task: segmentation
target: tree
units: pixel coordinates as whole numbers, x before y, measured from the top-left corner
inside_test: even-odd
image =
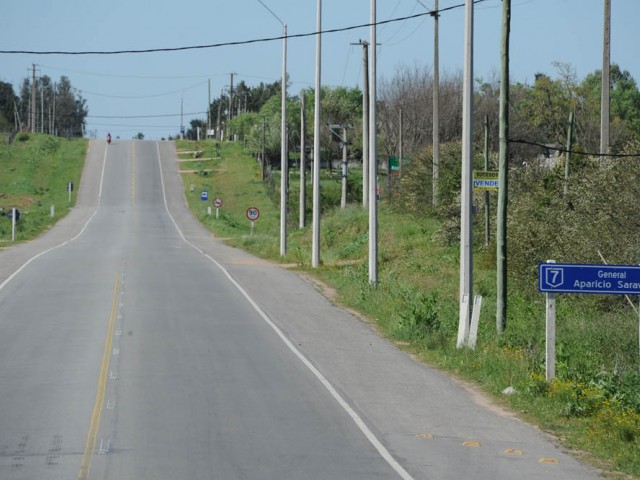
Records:
[[[621,145],[627,142],[632,134],[640,140],[640,93],[635,81],[629,72],[620,68],[618,64],[612,64],[610,73],[611,87],[610,103],[611,129],[610,133],[612,146]],[[582,124],[596,139],[599,132],[601,81],[601,71],[597,70],[587,76],[580,85],[580,92],[588,109],[589,115]],[[594,131],[594,124],[598,125]]]
[[[0,131],[9,131],[14,129],[14,110],[17,100],[11,84],[0,81]]]

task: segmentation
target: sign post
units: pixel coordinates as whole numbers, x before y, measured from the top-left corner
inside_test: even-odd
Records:
[[[538,291],[546,294],[546,380],[551,381],[555,376],[555,322],[556,314],[555,297],[557,293],[640,295],[640,265],[619,265],[579,264],[557,263],[551,259],[545,263],[540,263],[538,271]],[[640,316],[639,318],[639,342],[640,340]]]
[[[20,212],[17,208],[13,208],[9,211],[9,215],[12,223],[12,242],[16,241],[15,240],[15,236],[16,224],[20,217]]]
[[[473,170],[473,186],[475,190],[498,191],[499,189],[498,171],[479,171]]]
[[[249,207],[246,212],[247,219],[248,218],[251,222],[251,232],[250,237],[252,238],[253,236],[255,219],[256,220],[259,218],[260,214],[259,209],[255,207]]]
[[[218,220],[219,216],[219,209],[223,204],[222,200],[220,198],[216,198],[213,202],[213,203],[216,208],[216,220]]]

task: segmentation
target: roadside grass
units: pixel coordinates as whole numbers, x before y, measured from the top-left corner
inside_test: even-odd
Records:
[[[421,216],[402,212],[383,198],[379,204],[378,286],[373,288],[368,281],[368,215],[356,201],[344,209],[339,209],[340,185],[332,177],[322,176],[323,212],[320,224],[321,267],[311,269],[311,186],[307,185],[307,227],[298,229],[298,172],[292,169],[290,183],[287,255],[279,256],[279,177],[263,185],[258,164],[235,144],[223,143],[220,148],[222,158],[214,162],[212,174],[183,174],[187,198],[197,217],[219,237],[254,254],[274,261],[298,265],[297,269],[328,284],[336,293],[334,301],[361,314],[375,329],[421,360],[475,385],[492,395],[495,401],[518,412],[524,418],[556,436],[583,459],[602,469],[610,479],[625,474],[640,477],[640,380],[638,359],[637,314],[623,301],[565,295],[557,297],[557,379],[548,384],[544,378],[545,354],[545,301],[532,285],[518,285],[518,279],[510,279],[509,315],[506,333],[497,335],[495,321],[495,244],[474,251],[474,292],[484,296],[476,350],[456,348],[458,321],[459,248],[436,241],[444,225],[427,211]],[[206,215],[199,189],[208,189],[210,200],[218,196],[225,202],[220,220]],[[249,239],[249,223],[244,214],[248,206],[257,206],[261,212],[253,239]],[[199,144],[208,158],[215,147],[209,142]],[[193,150],[193,143],[178,142],[178,149]],[[501,394],[506,387],[515,387],[515,395]],[[475,245],[483,245],[479,237]]]
[[[17,208],[21,214],[16,226],[16,242],[31,240],[41,234],[69,212],[70,208],[75,205],[77,191],[86,153],[87,141],[82,139],[64,139],[47,135],[19,133],[11,145],[0,141],[0,245],[7,246],[11,244],[11,222],[7,214],[13,208]],[[67,188],[68,181],[74,184],[70,203]],[[51,217],[51,206],[55,206],[55,215]]]

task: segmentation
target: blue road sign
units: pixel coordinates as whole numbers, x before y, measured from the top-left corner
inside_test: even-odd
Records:
[[[621,294],[640,295],[640,266],[632,265],[608,265],[586,264],[540,263],[538,271],[539,277],[539,291],[547,293],[611,294]]]
[[[207,201],[208,199],[208,191],[206,190],[202,190],[201,193],[201,200],[203,201]]]

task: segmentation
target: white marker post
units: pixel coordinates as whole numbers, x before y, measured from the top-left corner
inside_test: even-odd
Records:
[[[12,228],[12,242],[15,242],[15,238],[16,220],[16,214],[17,210],[15,208],[11,210]]]
[[[547,382],[551,382],[555,377],[555,355],[556,333],[556,294],[551,292],[546,292],[546,332],[545,353],[546,361],[545,372]],[[547,263],[556,263],[555,260],[547,260]]]

